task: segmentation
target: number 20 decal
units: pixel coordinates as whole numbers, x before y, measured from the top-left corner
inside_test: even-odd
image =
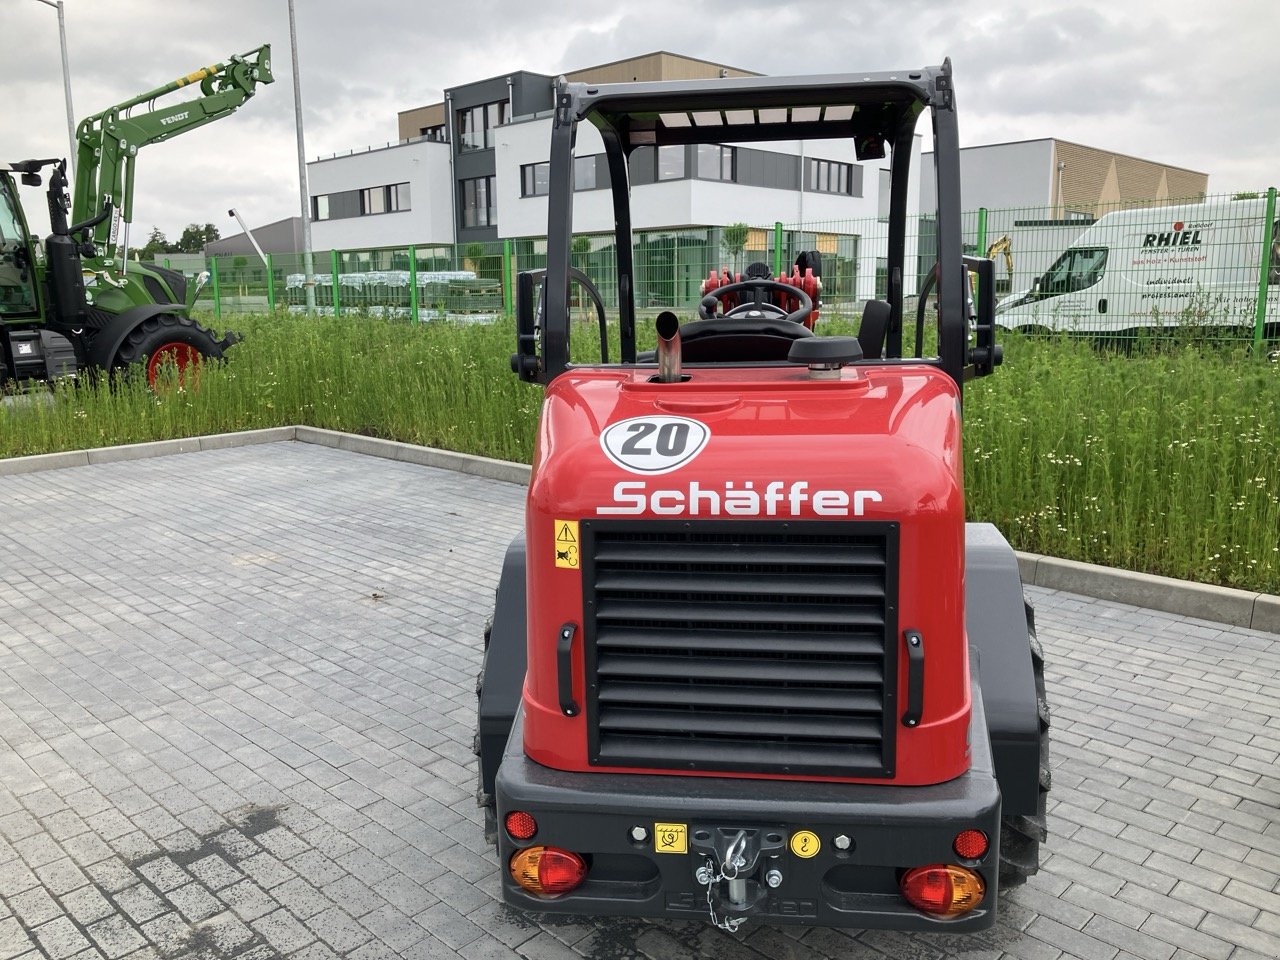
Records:
[[[710,437],[710,431],[705,423],[687,418],[667,416],[646,416],[620,421],[609,426],[601,435],[601,447],[611,461],[624,469],[637,474],[654,475],[671,472],[693,460],[706,445]]]

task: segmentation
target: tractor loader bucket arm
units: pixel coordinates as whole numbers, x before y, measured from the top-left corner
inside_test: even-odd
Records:
[[[231,114],[256,93],[257,85],[273,82],[269,43],[258,48],[200,69],[82,120],[77,129],[78,145],[76,175],[70,218],[72,222],[91,221],[110,204],[127,224],[132,221],[135,163],[138,149],[171,138]],[[111,241],[115,224],[102,220],[93,227],[92,240],[100,249]],[[155,102],[194,85],[199,85],[199,96],[157,107]]]

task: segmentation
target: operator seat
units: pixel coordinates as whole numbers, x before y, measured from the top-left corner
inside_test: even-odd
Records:
[[[892,311],[889,303],[879,300],[869,300],[865,304],[857,338],[862,349],[864,357],[869,360],[880,360],[883,356],[888,326]]]
[[[717,317],[693,321],[680,327],[682,358],[687,363],[717,362],[740,363],[786,361],[792,343],[796,340],[814,336],[813,332],[802,324],[779,317]]]

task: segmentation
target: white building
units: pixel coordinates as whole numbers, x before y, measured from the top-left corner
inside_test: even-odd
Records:
[[[1014,274],[1011,282],[1004,261],[996,263],[997,293],[1026,289],[1098,218],[1109,211],[1204,199],[1208,185],[1208,174],[1053,138],[1033,140],[961,148],[960,153],[962,207],[967,213],[986,208],[986,246],[1008,236]],[[922,155],[920,210],[931,211],[936,207],[932,152]],[[965,218],[965,243],[976,252],[978,244],[978,220],[975,214]]]
[[[399,143],[308,163],[313,248],[346,250],[513,241],[520,266],[538,259],[547,224],[546,193],[554,77],[519,72],[445,90],[445,102],[402,112]],[[637,250],[638,302],[682,302],[691,299],[708,271],[728,262],[721,228],[743,222],[752,228],[738,268],[753,259],[771,260],[775,223],[790,225],[784,236],[783,258],[788,264],[800,250],[816,249],[824,255],[824,280],[831,293],[864,300],[874,295],[885,243],[887,160],[856,162],[851,140],[818,142],[674,147],[637,150],[631,159],[632,211]],[[594,128],[583,125],[578,134],[574,226],[598,253],[612,243],[613,213],[603,146]],[[590,82],[744,76],[747,72],[663,52],[569,73],[569,79]],[[918,209],[918,193],[912,191],[910,213]]]

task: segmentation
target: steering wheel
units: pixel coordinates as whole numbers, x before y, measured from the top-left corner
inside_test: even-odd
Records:
[[[813,313],[813,300],[801,288],[769,278],[750,278],[745,280],[720,286],[708,293],[700,302],[698,312],[701,319],[739,318],[753,320],[769,318],[783,319],[802,324]],[[722,315],[716,316],[715,309],[727,295],[751,290],[753,300],[731,308]],[[764,300],[765,293],[778,293],[797,298],[800,306],[789,314],[782,307]]]

